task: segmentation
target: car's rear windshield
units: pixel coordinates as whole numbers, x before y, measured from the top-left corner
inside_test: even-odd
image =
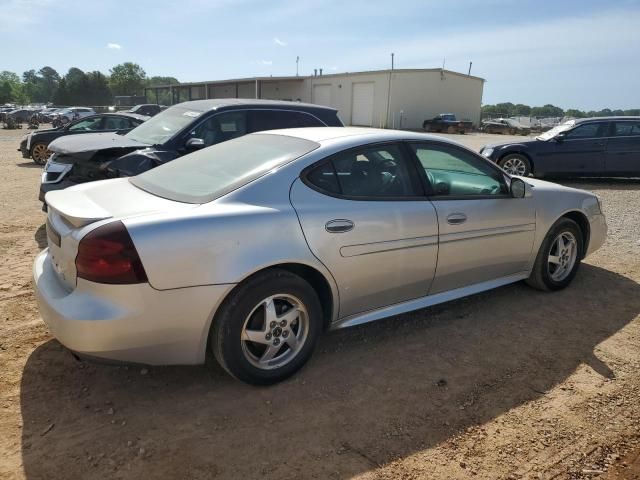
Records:
[[[151,145],[156,145],[164,143],[196,119],[201,116],[203,112],[182,107],[183,106],[173,106],[149,119],[148,121],[135,128],[125,135],[127,137],[139,142]]]
[[[207,203],[249,183],[277,168],[318,148],[318,144],[308,140],[288,136],[272,134],[253,134],[220,143],[185,156],[131,178],[131,183],[137,187],[154,195],[175,201],[198,204]]]

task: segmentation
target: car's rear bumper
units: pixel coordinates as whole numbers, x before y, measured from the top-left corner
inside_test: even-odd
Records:
[[[70,293],[59,280],[46,248],[35,258],[33,270],[34,287],[41,315],[51,332],[64,346],[83,356],[115,361],[154,365],[195,364],[204,363],[210,322],[217,307],[233,285],[215,285],[157,291],[148,284],[120,285],[99,284],[79,279],[76,288]]]

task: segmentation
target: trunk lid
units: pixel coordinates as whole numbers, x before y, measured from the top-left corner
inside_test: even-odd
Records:
[[[158,212],[193,209],[199,205],[175,202],[152,195],[132,185],[127,178],[88,183],[63,190],[48,192],[45,198],[49,208],[46,225],[48,246],[52,264],[61,283],[70,291],[76,287],[76,273],[75,260],[80,240],[96,226],[103,224],[109,219],[120,219]]]

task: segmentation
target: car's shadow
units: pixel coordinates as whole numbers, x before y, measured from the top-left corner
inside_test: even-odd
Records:
[[[618,178],[614,177],[582,178],[551,178],[544,178],[549,181],[562,184],[570,187],[594,190],[604,189],[607,190],[636,190],[640,189],[640,178]]]
[[[520,283],[466,299],[363,326],[324,335],[310,364],[290,380],[269,388],[250,387],[228,377],[219,367],[128,368],[77,362],[58,342],[51,340],[34,350],[24,367],[21,390],[23,464],[26,478],[345,478],[437,445],[471,426],[480,425],[513,408],[537,398],[571,375],[581,363],[589,366],[604,379],[616,374],[596,356],[595,347],[634,319],[640,311],[640,286],[631,279],[591,265],[584,265],[570,288],[552,294],[537,292]]]
[[[37,168],[42,169],[44,165],[40,165],[33,162],[22,162],[17,164],[16,165],[21,168]]]

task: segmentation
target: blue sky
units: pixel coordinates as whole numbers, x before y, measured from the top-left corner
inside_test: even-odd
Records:
[[[465,72],[473,60],[472,74],[486,78],[484,103],[507,101],[537,105],[550,102],[564,108],[640,108],[640,0],[537,0],[412,0],[408,1],[312,0],[173,0],[0,0],[0,69],[21,72],[49,64],[63,74],[70,66],[106,72],[117,63],[131,60],[142,65],[148,75],[171,75],[184,82],[265,75],[295,75],[295,57],[300,56],[300,74],[309,74],[321,66],[326,73],[388,68],[392,51],[398,68],[439,68],[446,57],[446,68]],[[38,39],[30,39],[32,30]]]

